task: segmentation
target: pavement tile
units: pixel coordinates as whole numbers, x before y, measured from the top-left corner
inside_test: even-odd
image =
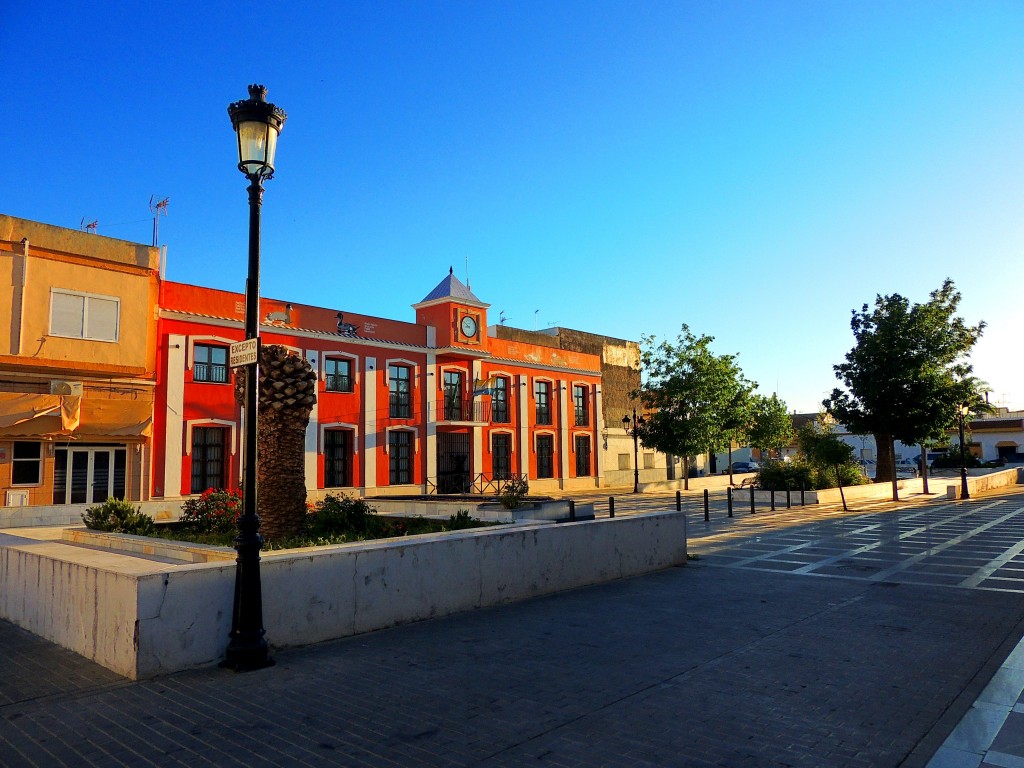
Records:
[[[940,503],[845,515],[833,509],[803,509],[726,519],[724,511],[690,542],[700,559],[684,568],[304,648],[275,651],[276,667],[242,675],[207,668],[134,684],[0,621],[0,766],[118,765],[575,766],[919,766],[925,763],[1001,662],[998,652],[1024,634],[1024,581],[1004,580],[1014,591],[957,587],[963,578],[1014,546],[1011,535],[986,526],[1007,513],[1008,503],[983,511],[990,497],[972,505]],[[805,576],[784,572],[827,560],[834,562]],[[1002,699],[1013,694],[997,680],[985,695]],[[920,541],[895,538],[924,526]],[[879,583],[871,575],[900,566]],[[826,567],[838,570],[837,578],[819,578]],[[644,499],[650,509],[669,500]]]

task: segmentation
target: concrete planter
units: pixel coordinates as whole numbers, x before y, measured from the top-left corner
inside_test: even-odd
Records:
[[[686,563],[686,515],[672,512],[562,524],[530,524],[268,553],[261,562],[265,627],[274,647],[302,645],[650,572]],[[160,552],[127,554],[63,542],[63,528],[22,528],[0,532],[0,616],[130,678],[137,679],[220,662],[227,644],[236,564],[229,561],[167,563],[145,558],[162,557]]]

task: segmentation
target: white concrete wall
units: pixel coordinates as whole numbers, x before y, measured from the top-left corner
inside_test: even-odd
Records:
[[[269,643],[276,647],[306,644],[659,570],[686,563],[686,515],[671,512],[574,523],[527,525],[270,553],[262,559],[264,622]],[[228,641],[235,568],[233,563],[166,564],[115,553],[59,544],[60,529],[0,532],[0,616],[134,680],[221,661]]]
[[[0,529],[40,526],[76,525],[82,524],[82,514],[94,504],[71,504],[67,505],[48,505],[13,507],[0,507]],[[133,505],[160,522],[176,521],[180,518],[182,498],[144,502],[134,502]]]

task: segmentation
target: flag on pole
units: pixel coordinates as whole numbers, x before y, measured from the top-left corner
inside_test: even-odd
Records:
[[[473,397],[480,395],[492,395],[496,386],[496,376],[492,376],[484,380],[474,379]]]

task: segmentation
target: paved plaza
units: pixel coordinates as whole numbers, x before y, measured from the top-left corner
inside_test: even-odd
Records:
[[[1024,633],[1024,493],[1018,489],[962,502],[910,499],[904,503],[863,505],[847,514],[832,506],[727,515],[719,505],[705,524],[701,510],[690,513],[691,564],[655,574],[298,649],[275,650],[275,667],[242,675],[209,668],[133,683],[0,621],[0,766],[344,765],[351,766],[925,766],[940,751],[941,766],[969,765],[978,730],[988,740],[985,766],[1013,766],[1024,730],[1011,703],[987,710],[995,674],[1003,703],[1019,696],[1011,654]],[[671,507],[670,495],[618,502],[617,515]]]

